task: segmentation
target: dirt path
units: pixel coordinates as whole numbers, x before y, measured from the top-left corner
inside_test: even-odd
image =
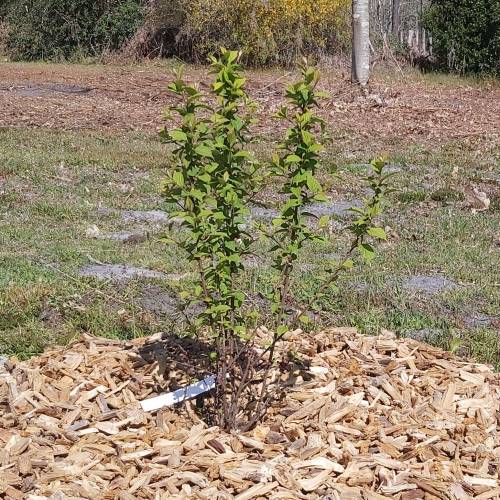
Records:
[[[123,130],[155,131],[161,124],[161,111],[171,98],[166,88],[171,76],[170,71],[156,66],[114,67],[0,63],[0,126],[41,127],[60,129]],[[372,98],[362,99],[355,88],[351,87],[345,78],[330,72],[325,75],[323,85],[332,93],[332,99],[326,102],[321,111],[333,130],[343,134],[354,149],[364,149],[368,142],[401,140],[405,143],[432,143],[437,145],[454,139],[489,140],[497,140],[500,133],[500,86],[492,84],[471,84],[467,80],[441,81],[437,78],[414,78],[410,81],[390,81],[376,78],[372,85]],[[291,74],[275,72],[248,72],[250,92],[267,114],[281,103],[283,84],[291,78]],[[192,80],[207,81],[205,69],[189,69],[188,74]],[[267,118],[260,126],[262,132],[267,134],[277,126]]]

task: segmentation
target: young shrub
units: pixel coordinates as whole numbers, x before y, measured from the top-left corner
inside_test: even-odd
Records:
[[[208,230],[206,226],[209,222],[208,216],[210,212],[209,198],[211,191],[212,170],[208,161],[205,142],[210,139],[209,120],[200,116],[201,111],[210,109],[202,100],[203,95],[199,91],[197,87],[186,84],[183,79],[183,67],[178,71],[176,80],[169,86],[169,90],[181,99],[181,105],[171,108],[165,118],[170,119],[173,112],[180,118],[180,127],[169,130],[163,128],[160,133],[160,137],[174,145],[173,155],[176,161],[176,165],[171,171],[164,183],[163,189],[166,201],[173,204],[176,208],[174,215],[182,220],[182,225],[187,231],[183,234],[184,239],[175,242],[186,251],[189,258],[196,266],[204,285],[205,277],[204,268],[205,262],[208,257],[203,236]],[[203,294],[208,301],[209,295],[205,285],[202,290],[196,292],[198,296]]]
[[[272,311],[276,316],[275,330],[271,344],[268,349],[268,369],[273,365],[275,347],[282,336],[298,321],[308,323],[307,313],[315,300],[337,281],[342,271],[351,269],[354,264],[352,257],[355,252],[369,262],[374,257],[374,251],[369,239],[386,239],[385,230],[374,225],[374,220],[381,212],[381,205],[384,195],[390,191],[388,181],[389,175],[384,174],[385,161],[381,159],[372,161],[372,171],[365,179],[372,193],[362,208],[350,209],[356,216],[349,229],[353,236],[350,246],[345,255],[329,273],[312,295],[308,303],[297,308],[297,312],[292,315],[287,314],[294,299],[290,292],[290,281],[294,265],[304,245],[310,242],[319,242],[324,238],[312,229],[306,218],[309,214],[306,209],[311,202],[326,202],[326,197],[316,175],[323,146],[317,140],[317,134],[324,131],[325,122],[313,112],[318,106],[318,100],[328,95],[316,89],[320,76],[317,70],[308,66],[306,61],[301,67],[302,80],[286,89],[287,104],[278,113],[276,117],[291,123],[274,159],[273,168],[274,174],[284,182],[280,193],[286,200],[282,208],[280,216],[272,221],[276,231],[270,236],[275,245],[271,249],[275,254],[274,267],[280,272],[281,278],[270,298],[272,303]],[[265,404],[266,376],[264,382],[259,404]],[[319,221],[319,226],[323,227],[329,224],[329,216],[324,216]]]
[[[275,254],[275,268],[282,273],[282,280],[273,297],[273,312],[278,314],[277,320],[278,326],[276,334],[279,335],[288,328],[282,322],[286,304],[289,300],[290,274],[302,248],[307,242],[321,239],[314,234],[307,223],[305,216],[305,207],[314,201],[321,202],[326,200],[322,187],[315,176],[318,165],[319,155],[324,147],[316,140],[315,132],[324,130],[325,122],[314,113],[314,108],[318,106],[318,99],[326,95],[317,91],[316,87],[319,80],[319,72],[305,64],[301,68],[303,80],[286,88],[286,97],[290,105],[283,106],[276,116],[280,119],[291,122],[291,126],[287,131],[284,142],[280,146],[273,163],[273,170],[276,176],[282,179],[284,185],[279,193],[285,197],[286,201],[281,210],[281,215],[272,221],[276,229],[273,239],[277,244],[271,249]]]
[[[167,200],[176,203],[180,209],[174,214],[181,219],[187,234],[181,245],[187,251],[189,260],[196,264],[200,278],[200,284],[194,291],[195,300],[203,303],[204,309],[198,320],[198,325],[208,328],[209,335],[215,339],[217,359],[216,422],[224,428],[235,427],[246,382],[253,372],[252,358],[241,354],[243,341],[246,337],[245,319],[242,313],[244,294],[237,286],[238,277],[243,269],[242,257],[249,252],[253,237],[244,230],[245,217],[248,213],[247,205],[256,188],[256,164],[246,148],[248,128],[252,120],[250,111],[253,106],[244,90],[245,79],[241,75],[237,52],[223,50],[220,59],[211,58],[211,73],[215,75],[212,91],[216,98],[216,105],[212,108],[202,103],[197,88],[186,85],[180,78],[169,88],[184,98],[184,105],[173,110],[182,118],[181,127],[162,134],[177,146],[174,153],[178,164],[165,184]],[[211,113],[209,117],[199,118],[199,113],[203,108]],[[251,349],[244,352],[251,355]]]
[[[286,89],[288,104],[279,111],[278,118],[289,121],[291,125],[272,163],[271,173],[282,181],[281,193],[286,199],[279,216],[273,222],[275,229],[269,236],[274,243],[275,267],[282,274],[271,299],[277,325],[270,346],[257,350],[253,336],[246,328],[246,320],[243,310],[245,296],[239,285],[243,264],[242,257],[249,253],[254,239],[246,230],[249,203],[260,185],[258,165],[247,150],[253,105],[244,90],[245,80],[242,76],[237,53],[223,50],[220,59],[211,58],[211,73],[215,76],[211,91],[217,103],[210,105],[197,88],[186,84],[180,72],[170,88],[183,102],[172,110],[181,121],[177,128],[162,131],[162,136],[174,145],[175,164],[165,183],[165,198],[177,207],[174,213],[183,228],[180,244],[198,271],[199,281],[193,292],[193,300],[202,304],[204,309],[196,321],[205,336],[213,339],[216,349],[216,380],[214,421],[226,429],[253,427],[263,416],[271,400],[268,376],[275,363],[275,347],[286,331],[298,320],[305,321],[313,300],[333,284],[343,270],[353,267],[352,255],[356,250],[368,260],[374,255],[368,238],[385,239],[385,232],[373,224],[373,219],[380,213],[382,196],[387,189],[387,177],[383,173],[384,161],[373,161],[373,172],[367,179],[373,194],[362,208],[351,209],[358,215],[349,228],[353,235],[352,243],[346,255],[324,280],[309,303],[302,305],[294,316],[287,313],[286,305],[294,300],[290,290],[290,277],[301,250],[306,243],[322,239],[307,223],[307,206],[312,202],[326,201],[326,197],[316,175],[322,146],[315,136],[324,129],[324,123],[313,111],[325,94],[316,90],[319,79],[318,71],[303,64],[302,80]]]

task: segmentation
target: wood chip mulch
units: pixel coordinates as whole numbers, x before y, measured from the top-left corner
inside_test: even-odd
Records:
[[[228,499],[247,500],[257,498],[288,499],[500,499],[500,378],[489,366],[461,360],[443,351],[415,341],[399,339],[387,332],[378,337],[360,336],[352,329],[331,329],[310,337],[298,331],[290,333],[281,348],[301,360],[295,369],[273,374],[281,380],[281,398],[270,408],[266,421],[248,433],[228,433],[207,425],[196,416],[192,402],[147,415],[140,408],[139,401],[167,390],[163,369],[168,377],[169,361],[145,359],[140,353],[162,343],[160,337],[122,342],[86,336],[67,347],[54,349],[25,362],[10,361],[0,369],[0,498],[15,499]]]

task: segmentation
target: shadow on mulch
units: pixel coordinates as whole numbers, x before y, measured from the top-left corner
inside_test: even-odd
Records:
[[[215,373],[216,367],[214,360],[215,352],[214,344],[190,337],[177,337],[173,335],[167,335],[159,339],[154,339],[150,342],[139,347],[138,352],[145,364],[157,364],[159,368],[159,373],[165,384],[159,382],[155,388],[155,393],[160,394],[177,390],[183,388],[192,383],[203,379]],[[270,386],[271,392],[275,395],[272,399],[278,399],[283,389],[294,385],[298,378],[306,381],[314,378],[310,372],[310,361],[301,358],[297,353],[287,352],[280,358],[276,359],[274,372],[278,371],[280,375]],[[254,368],[253,380],[248,386],[242,401],[242,407],[251,408],[257,400],[260,391],[260,387],[263,377],[266,372],[266,364],[264,360],[259,361],[260,353],[256,348],[247,347],[240,341],[237,348],[243,350],[244,354],[241,358],[237,368],[232,370],[230,376],[240,381],[246,360],[250,361]],[[202,419],[212,418],[210,404],[206,405],[205,400],[213,396],[213,390],[196,397],[196,409]]]
[[[149,364],[157,363],[159,367],[159,371],[167,385],[158,389],[162,391],[168,390],[173,391],[185,386],[189,381],[202,379],[212,374],[214,367],[211,356],[214,351],[214,346],[206,342],[190,337],[179,337],[172,335],[168,335],[159,340],[144,344],[139,349],[138,354]]]

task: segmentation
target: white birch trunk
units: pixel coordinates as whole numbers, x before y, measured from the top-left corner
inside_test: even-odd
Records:
[[[369,28],[369,0],[353,0],[352,9],[352,81],[364,86],[368,83],[370,70],[370,51]]]

